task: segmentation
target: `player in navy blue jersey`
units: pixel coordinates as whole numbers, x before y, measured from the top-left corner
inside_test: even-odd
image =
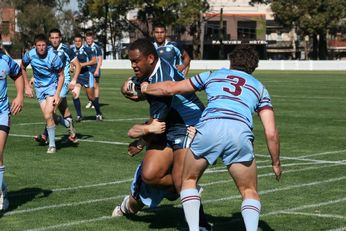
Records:
[[[72,79],[77,79],[80,72],[81,67],[79,62],[75,54],[68,45],[62,43],[62,37],[61,33],[59,29],[52,29],[49,33],[49,39],[52,49],[58,54],[62,61],[64,66],[64,83],[62,89],[60,93],[61,100],[58,106],[58,108],[62,116],[62,117],[55,115],[55,121],[62,124],[64,126],[69,129],[69,135],[68,140],[74,143],[78,142],[74,125],[71,113],[69,110],[67,102],[67,97],[69,90],[69,85],[71,81],[70,70],[70,66],[73,65],[74,73],[74,78]],[[47,141],[48,135],[47,129],[46,128],[42,134],[34,137],[37,142],[44,143]]]
[[[97,44],[94,41],[94,36],[92,32],[87,32],[85,37],[86,45],[91,48],[96,57],[96,64],[91,66],[90,69],[91,73],[93,73],[94,77],[94,91],[95,99],[98,103],[99,101],[100,91],[99,84],[101,76],[101,68],[103,60],[101,47]],[[86,106],[86,108],[93,108],[92,103],[90,100]]]
[[[4,179],[5,168],[4,161],[4,150],[6,142],[10,128],[10,115],[15,115],[20,112],[23,106],[24,82],[21,70],[18,64],[10,57],[4,53],[0,47],[0,212],[4,212],[9,206],[9,202],[7,198],[7,188]],[[17,94],[12,103],[9,107],[9,100],[7,94],[7,79],[8,75],[13,81],[14,79]],[[1,35],[0,37],[0,44],[1,42]]]
[[[205,72],[183,81],[177,82],[170,81],[154,84],[143,83],[140,90],[144,93],[159,96],[165,95],[170,96],[176,94],[191,93],[196,91],[205,90],[208,100],[208,104],[201,117],[200,122],[196,125],[197,133],[186,155],[184,165],[182,189],[180,195],[185,215],[190,231],[198,231],[198,209],[200,205],[200,196],[196,187],[198,181],[207,167],[215,163],[218,157],[222,159],[240,192],[243,200],[241,207],[241,211],[247,231],[257,231],[261,206],[257,189],[257,182],[256,163],[254,157],[253,144],[254,138],[252,113],[257,112],[263,125],[268,149],[272,160],[272,167],[278,181],[282,172],[280,162],[280,149],[279,134],[275,125],[275,120],[269,93],[262,83],[251,75],[258,65],[258,55],[249,45],[241,45],[234,49],[230,56],[231,68]]]
[[[179,43],[172,41],[168,41],[167,38],[167,33],[165,25],[161,23],[156,23],[153,27],[153,33],[154,41],[155,39],[154,45],[157,50],[158,55],[162,58],[163,58],[167,61],[173,66],[177,68],[179,72],[183,73],[186,77],[187,76],[189,68],[190,62],[190,57],[188,54]]]
[[[73,95],[73,100],[75,108],[77,113],[77,117],[76,121],[78,122],[82,121],[82,117],[80,100],[79,98],[80,92],[82,85],[86,89],[88,98],[92,103],[95,108],[96,114],[96,121],[102,121],[102,115],[99,104],[95,97],[93,89],[94,85],[94,77],[91,71],[91,66],[96,64],[96,56],[89,47],[83,44],[83,36],[78,34],[74,36],[74,43],[73,50],[77,57],[81,65],[81,70],[75,85],[72,91]]]
[[[185,157],[187,136],[187,127],[197,123],[202,113],[204,106],[195,94],[194,93],[165,97],[147,96],[146,99],[149,104],[150,117],[148,123],[142,124],[136,124],[128,134],[131,138],[145,137],[147,141],[146,150],[140,171],[139,182],[133,195],[134,199],[141,199],[140,203],[146,203],[140,196],[144,194],[149,197],[145,185],[152,187],[160,187],[173,192],[180,192],[183,161]],[[150,83],[160,82],[169,80],[180,81],[185,79],[181,73],[164,59],[159,57],[153,44],[147,39],[139,39],[130,45],[129,50],[129,58],[137,80],[140,83],[146,81]],[[161,134],[153,133],[150,128],[155,121],[161,122],[165,122],[165,132]],[[131,91],[127,90],[127,82],[125,82],[122,88],[122,93],[130,99],[137,100],[139,96],[133,96]],[[207,221],[201,223],[201,226],[207,226]]]
[[[24,58],[23,56],[21,67],[26,87],[25,88],[26,93],[29,97],[33,97],[33,92],[28,80],[26,68],[30,63],[33,71],[33,84],[35,88],[35,93],[44,117],[47,126],[49,145],[47,153],[56,153],[55,138],[55,123],[53,117],[54,111],[59,103],[61,90],[64,82],[63,63],[58,55],[52,49],[48,49],[48,40],[46,36],[42,34],[37,34],[34,40],[35,47],[25,53]]]

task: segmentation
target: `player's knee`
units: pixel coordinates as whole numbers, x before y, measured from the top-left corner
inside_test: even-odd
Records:
[[[152,171],[142,171],[141,178],[142,176],[142,181],[147,184],[152,185],[158,185],[160,182],[161,177],[157,174]]]

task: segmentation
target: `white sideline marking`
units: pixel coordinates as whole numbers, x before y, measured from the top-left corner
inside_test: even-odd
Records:
[[[344,216],[332,214],[323,214],[309,213],[301,212],[297,212],[283,211],[285,212],[280,212],[284,214],[297,215],[301,215],[314,217],[313,216],[317,217],[328,218],[329,218],[346,219],[346,217]]]
[[[326,230],[329,231],[345,231],[346,230],[346,226],[345,227],[341,227],[341,228]]]
[[[328,205],[335,204],[346,201],[346,198],[340,198],[342,199],[328,201],[326,202],[321,202],[321,203],[305,205],[293,208],[286,209],[282,210],[275,211],[264,214],[262,216],[274,215],[280,213],[295,212],[293,211],[301,210],[309,208],[313,208]],[[341,215],[342,219],[346,219],[346,217]],[[333,179],[337,179],[339,178],[335,178]],[[315,214],[313,215],[317,215],[319,214]],[[335,215],[338,216],[340,215]],[[331,180],[333,180],[332,178]]]
[[[294,189],[303,187],[319,185],[320,184],[329,183],[344,180],[346,179],[346,175],[345,177],[334,178],[322,181],[317,181],[309,183],[297,185],[290,186],[281,188],[277,188],[268,190],[260,191],[259,194],[262,195],[269,193],[282,191]],[[219,202],[221,201],[230,200],[238,198],[240,198],[240,195],[232,195],[234,196],[219,198],[220,199],[208,200],[203,200],[203,202],[204,204],[209,203]],[[277,212],[276,210],[275,213]]]
[[[121,119],[103,119],[103,121],[110,122],[118,122],[127,121],[144,120],[148,120],[148,118],[123,118]],[[13,126],[18,126],[16,125],[20,126],[35,125],[42,124],[42,125],[46,123],[43,122],[33,122],[29,123],[23,123],[13,124]],[[95,122],[95,120],[83,120],[82,123],[89,122]]]
[[[323,155],[332,154],[344,153],[345,152],[346,154],[346,149],[342,150],[334,151],[331,151],[319,153],[310,154],[296,157],[295,156],[296,160],[303,160],[301,159],[305,160],[305,158],[310,157]],[[271,157],[268,155],[258,154],[254,154],[257,156],[269,158]],[[281,159],[289,158],[293,158],[294,157],[290,157],[280,156]]]
[[[101,141],[85,139],[78,139],[78,141],[83,142],[100,143],[107,144],[122,145],[126,145],[126,147],[129,143],[120,142],[112,141]],[[29,135],[13,134],[10,133],[9,136],[20,137],[28,138],[32,138],[35,136]]]
[[[59,224],[50,226],[40,227],[40,228],[25,230],[28,231],[40,231],[60,228],[87,223],[95,221],[99,221],[108,219],[112,218],[108,216],[103,216],[101,217],[95,218],[87,220],[76,221],[67,223]],[[338,181],[345,179],[346,179],[346,177],[341,177],[337,178],[334,178],[323,181],[318,181],[305,184],[296,185],[288,187],[277,189],[267,190],[260,192],[259,191],[260,195],[266,194],[268,193],[287,190],[309,186],[316,185]],[[331,204],[346,200],[346,198],[341,199],[333,201],[325,202],[317,204],[301,206],[299,207],[286,210],[282,210],[282,212],[308,208],[314,207]],[[234,196],[222,198],[214,200],[205,200],[204,199],[203,204],[210,203],[233,199],[240,198],[240,195],[234,195]],[[266,216],[274,214],[276,214],[281,211],[274,211],[276,212],[271,212],[263,215],[261,216]]]
[[[104,198],[90,200],[78,202],[75,202],[60,204],[51,205],[39,207],[26,209],[13,211],[5,213],[4,216],[9,216],[19,214],[28,213],[42,210],[56,208],[66,207],[82,205],[100,202],[111,200],[113,200],[125,197],[127,195],[119,195],[119,196]]]
[[[101,217],[85,220],[76,221],[67,223],[50,226],[43,227],[34,229],[29,229],[24,231],[40,231],[52,229],[55,229],[67,227],[75,225],[78,225],[87,223],[100,221],[112,219],[116,219],[110,216],[103,216]]]

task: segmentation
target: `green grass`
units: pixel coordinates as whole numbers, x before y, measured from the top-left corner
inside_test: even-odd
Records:
[[[131,158],[127,156],[127,143],[131,141],[127,136],[127,130],[135,123],[143,122],[148,115],[148,107],[146,102],[135,103],[124,98],[119,91],[122,81],[131,75],[131,71],[104,70],[101,85],[101,96],[102,110],[105,120],[101,122],[94,122],[95,113],[93,109],[85,109],[86,97],[82,96],[83,113],[87,120],[76,125],[81,142],[75,146],[64,145],[58,140],[66,138],[66,129],[57,127],[58,145],[58,152],[53,155],[46,154],[47,147],[37,145],[31,137],[42,132],[43,120],[36,100],[26,98],[24,108],[20,115],[12,117],[11,132],[5,149],[6,179],[9,189],[11,207],[7,213],[0,218],[0,230],[112,230],[166,230],[187,229],[179,201],[172,202],[164,201],[159,208],[151,210],[145,209],[133,218],[109,218],[113,209],[129,191],[129,184],[136,166],[144,155]],[[258,71],[254,74],[266,85],[272,97],[281,138],[282,163],[284,171],[281,182],[276,182],[272,172],[261,126],[256,116],[254,132],[256,137],[255,146],[256,158],[258,162],[259,188],[262,201],[262,213],[259,230],[346,230],[346,139],[346,72],[298,72]],[[210,168],[202,178],[204,207],[209,219],[214,225],[214,230],[245,230],[239,211],[241,202],[237,189],[219,161],[217,165]],[[9,86],[9,96],[13,98],[14,86],[11,80]],[[204,93],[199,93],[205,103]],[[69,99],[70,108],[75,112]]]

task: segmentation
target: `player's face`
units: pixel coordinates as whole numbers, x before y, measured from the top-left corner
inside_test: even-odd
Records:
[[[47,43],[44,41],[38,41],[35,43],[35,47],[37,52],[39,56],[45,56],[47,53]]]
[[[153,31],[155,41],[159,44],[161,44],[165,42],[166,38],[166,32],[165,28],[156,27],[155,29],[154,27],[154,33]]]
[[[87,36],[86,39],[87,46],[88,44],[89,46],[92,45],[93,41],[94,43],[94,40],[92,36]]]
[[[131,62],[131,65],[136,76],[136,77],[141,78],[150,76],[151,72],[152,74],[153,68],[155,66],[151,65],[154,63],[155,59],[153,55],[150,55],[146,57],[137,49],[133,50],[130,50],[129,53],[129,58]]]
[[[74,45],[78,48],[80,48],[82,45],[82,41],[83,43],[82,38],[77,37],[75,38],[74,39]]]
[[[61,41],[61,36],[60,38],[59,33],[51,33],[49,37],[49,40],[51,44],[54,48],[56,48],[60,45]]]

